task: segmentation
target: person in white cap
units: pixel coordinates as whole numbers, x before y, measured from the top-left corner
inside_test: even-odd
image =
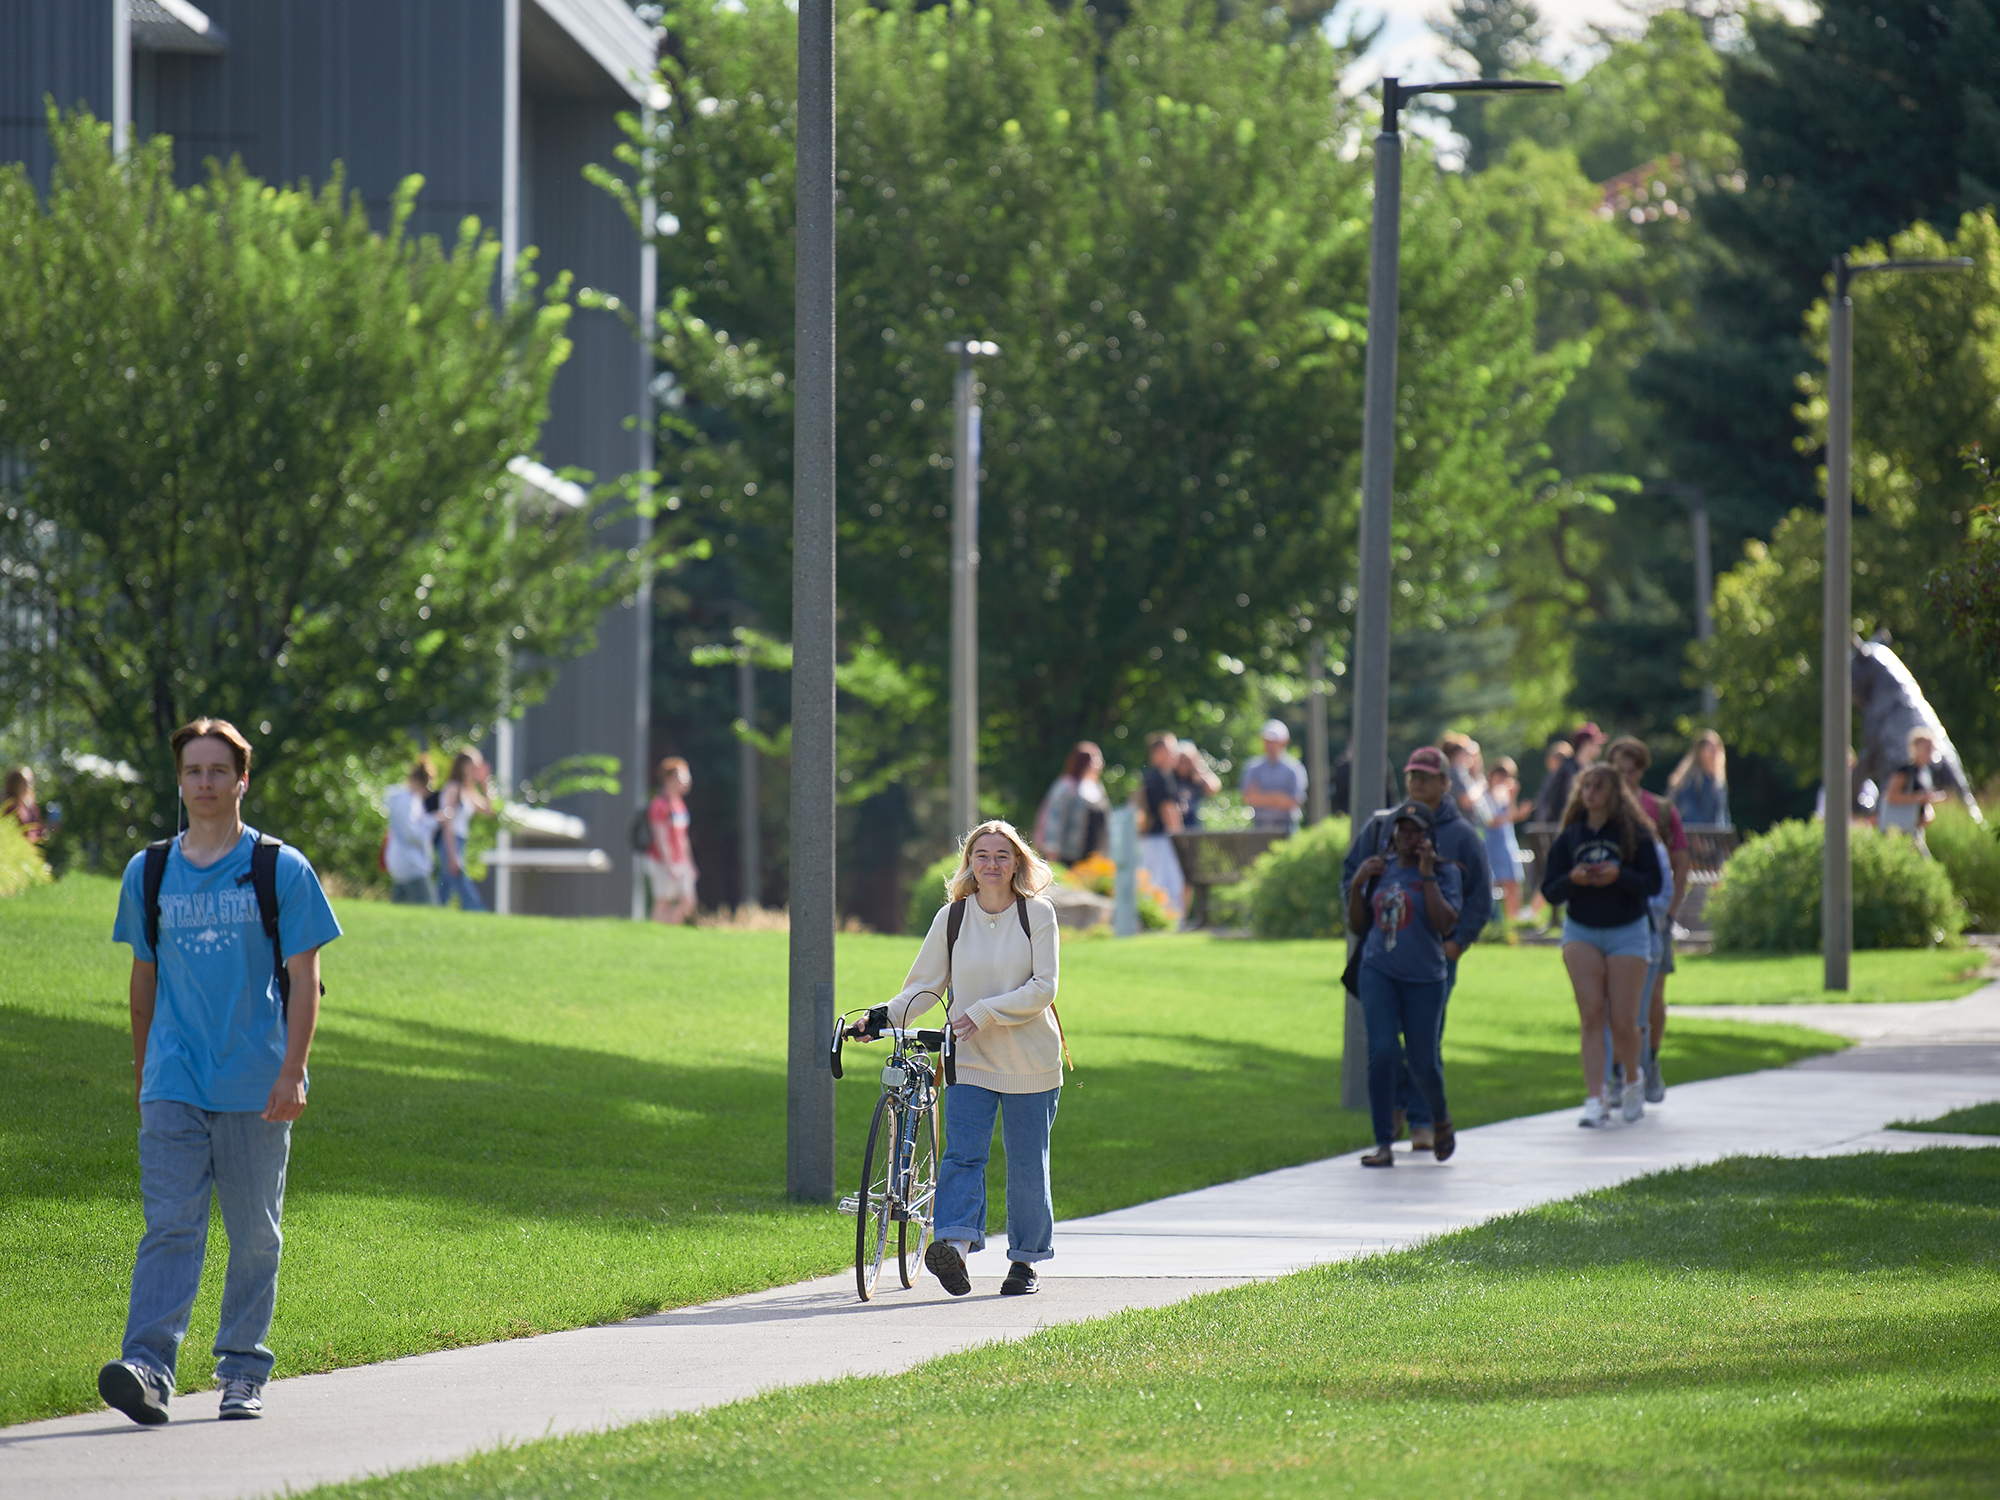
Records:
[[[1291,734],[1284,722],[1271,718],[1262,728],[1264,756],[1246,766],[1241,783],[1243,801],[1254,810],[1253,831],[1288,835],[1296,831],[1307,790],[1307,774],[1299,759],[1286,754]]]

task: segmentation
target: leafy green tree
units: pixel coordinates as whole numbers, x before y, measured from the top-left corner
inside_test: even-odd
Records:
[[[1855,283],[1854,628],[1864,636],[1885,630],[1937,709],[1975,780],[2000,771],[2000,706],[1991,669],[1972,662],[1926,585],[1935,570],[1961,561],[1974,514],[1984,498],[1981,476],[1967,472],[1959,456],[1968,438],[1989,448],[2000,436],[2000,229],[1990,211],[1965,217],[1953,242],[1926,225],[1855,250],[1855,257],[1967,255],[1976,263],[1964,274],[1862,278]],[[1801,508],[1718,582],[1716,637],[1706,660],[1718,686],[1724,731],[1734,741],[1784,757],[1804,783],[1818,778],[1824,517]],[[1799,415],[1816,443],[1827,419],[1823,376],[1804,381],[1807,399]],[[1808,325],[1824,350],[1826,311],[1822,302]]]
[[[844,638],[878,646],[907,673],[942,683],[949,532],[951,337],[996,338],[1004,354],[984,363],[983,754],[1011,811],[1027,810],[1079,732],[1126,738],[1236,703],[1259,671],[1297,671],[1314,632],[1339,640],[1350,600],[1367,271],[1368,165],[1343,147],[1366,122],[1336,86],[1347,55],[1316,32],[1295,36],[1280,16],[1232,19],[1144,4],[1106,41],[1085,16],[1022,0],[982,7],[851,9],[841,18],[839,431],[841,604]],[[636,120],[625,156],[659,204],[662,280],[680,289],[661,318],[660,354],[673,373],[662,485],[736,561],[757,612],[777,630],[788,615],[792,324],[792,12],[774,0],[673,15],[672,101],[651,137]],[[1470,180],[1436,172],[1414,152],[1405,190],[1398,625],[1433,630],[1486,610],[1508,550],[1593,493],[1553,472],[1537,434],[1589,350],[1588,338],[1544,340],[1532,288],[1551,223],[1590,219],[1590,186],[1541,162]],[[941,723],[906,726],[936,747]]]
[[[1685,683],[1685,647],[1693,632],[1691,546],[1685,496],[1642,490],[1676,481],[1660,433],[1661,409],[1634,381],[1656,349],[1686,341],[1697,319],[1699,286],[1716,252],[1705,222],[1713,201],[1738,189],[1734,121],[1723,98],[1723,60],[1690,15],[1666,10],[1634,34],[1603,34],[1607,51],[1560,94],[1497,98],[1484,119],[1497,151],[1517,162],[1534,150],[1567,161],[1597,186],[1592,234],[1575,233],[1541,267],[1538,303],[1544,340],[1590,336],[1594,357],[1571,385],[1545,432],[1556,467],[1568,474],[1624,474],[1630,483],[1611,506],[1577,507],[1512,560],[1510,617],[1529,653],[1515,665],[1530,676],[1522,697],[1541,711],[1522,727],[1543,732],[1574,716],[1595,717],[1671,746],[1680,718],[1696,710],[1695,691]]]
[[[1924,592],[1927,602],[1940,612],[1959,641],[1972,649],[1976,663],[2000,691],[2000,509],[1990,502],[1973,507],[1964,548],[1938,565],[1925,581]],[[1982,493],[1992,494],[1997,483],[1990,461],[1975,442],[1968,450],[1967,469],[1978,477]]]
[[[1552,73],[1540,57],[1548,31],[1533,0],[1457,0],[1447,17],[1433,23],[1433,28],[1470,76],[1484,79]],[[1434,108],[1466,142],[1464,166],[1470,172],[1481,172],[1500,158],[1510,133],[1487,117],[1496,100],[1472,94],[1454,99],[1448,107]]]
[[[386,225],[372,227],[337,175],[319,192],[268,187],[232,163],[190,190],[176,188],[165,138],[114,159],[107,129],[90,118],[51,119],[57,166],[45,201],[18,165],[0,171],[0,452],[14,454],[0,528],[17,595],[42,628],[0,636],[0,711],[57,701],[86,713],[99,752],[143,769],[129,809],[136,829],[161,826],[174,805],[164,746],[173,727],[199,712],[228,716],[253,738],[262,785],[308,827],[318,817],[304,806],[401,732],[480,718],[499,701],[509,659],[535,662],[514,680],[517,697],[538,693],[559,659],[587,646],[599,611],[630,584],[639,560],[597,551],[589,513],[548,514],[525,505],[508,525],[509,460],[532,451],[554,373],[567,354],[565,285],[539,297],[529,276],[494,303],[498,243],[469,219],[452,249],[403,232],[420,183],[405,181]]]
[[[1916,220],[1947,224],[1994,200],[2000,181],[2000,89],[1992,63],[2000,51],[2000,2],[1985,0],[1829,0],[1810,21],[1794,26],[1772,11],[1750,12],[1747,46],[1726,57],[1727,102],[1739,121],[1745,191],[1716,201],[1708,219],[1721,253],[1703,280],[1696,337],[1658,350],[1643,373],[1643,388],[1663,406],[1669,463],[1679,478],[1705,484],[1714,504],[1729,503],[1745,532],[1760,534],[1784,512],[1817,504],[1812,464],[1800,451],[1801,428],[1792,410],[1796,378],[1812,363],[1799,335],[1804,312],[1821,293],[1831,256],[1854,244],[1888,237]]]

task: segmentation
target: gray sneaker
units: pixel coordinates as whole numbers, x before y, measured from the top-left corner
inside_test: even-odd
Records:
[[[106,1404],[122,1412],[140,1425],[160,1425],[168,1422],[171,1386],[163,1376],[136,1361],[115,1361],[102,1366],[98,1379],[98,1390]]]
[[[1642,1079],[1634,1079],[1625,1084],[1622,1092],[1621,1111],[1622,1118],[1626,1123],[1636,1122],[1644,1116],[1644,1084]]]
[[[1650,1059],[1645,1071],[1645,1103],[1658,1104],[1664,1101],[1666,1090],[1660,1071],[1658,1060],[1656,1056]]]
[[[243,1420],[260,1418],[263,1412],[261,1397],[262,1383],[243,1377],[225,1380],[218,1414],[219,1420]]]

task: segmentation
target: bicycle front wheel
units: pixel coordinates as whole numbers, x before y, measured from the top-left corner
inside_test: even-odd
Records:
[[[886,1250],[891,1221],[897,1145],[900,1134],[901,1113],[886,1093],[878,1102],[868,1136],[857,1208],[857,1229],[855,1271],[860,1301],[870,1300],[877,1286]]]
[[[903,1135],[907,1165],[902,1196],[904,1216],[898,1224],[899,1271],[903,1287],[912,1287],[933,1229],[937,1170],[936,1111],[934,1107],[905,1114]]]

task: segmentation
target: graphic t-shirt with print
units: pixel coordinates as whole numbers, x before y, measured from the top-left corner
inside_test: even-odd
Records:
[[[178,837],[170,851],[161,885],[158,953],[146,942],[142,852],[131,858],[124,875],[112,941],[130,944],[136,960],[157,963],[157,989],[141,1091],[141,1101],[170,1100],[217,1112],[263,1110],[281,1068],[286,1047],[286,1027],[276,985],[272,946],[264,931],[250,875],[251,854],[259,834],[248,827],[234,849],[213,864],[199,869],[183,858]],[[288,957],[317,948],[342,934],[309,861],[288,845],[280,850],[276,873],[281,946]]]
[[[1443,982],[1446,976],[1445,936],[1433,929],[1425,912],[1421,870],[1415,865],[1406,866],[1393,859],[1376,883],[1372,898],[1374,920],[1365,942],[1362,965],[1407,982]],[[1462,881],[1456,866],[1440,861],[1435,874],[1445,903],[1456,910],[1460,907]]]

